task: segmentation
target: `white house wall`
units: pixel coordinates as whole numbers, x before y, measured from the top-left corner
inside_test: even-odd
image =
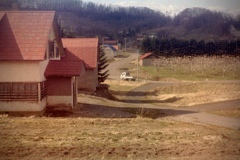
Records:
[[[49,96],[47,97],[48,105],[61,105],[61,104],[73,106],[73,97],[71,96]]]
[[[39,66],[38,62],[30,61],[2,61],[0,64],[0,82],[38,82],[40,81]]]
[[[31,102],[19,101],[3,102],[5,101],[1,102],[0,103],[0,112],[39,112],[43,110],[44,110],[44,109],[46,105],[46,99],[42,100],[44,101],[38,102]]]
[[[39,76],[40,81],[45,81],[46,79],[44,75],[44,73],[46,69],[49,62],[49,60],[43,60],[45,61],[40,61],[39,64],[39,74],[40,78]]]
[[[54,28],[52,24],[51,30],[49,36],[49,40],[55,40],[56,38],[54,31]]]
[[[40,61],[2,61],[0,64],[0,82],[41,82],[46,80],[45,76],[44,75],[45,70],[49,61],[47,60],[39,62]]]
[[[92,92],[96,91],[96,88],[98,84],[98,70],[96,69],[92,69],[94,70],[86,70],[85,74],[82,76],[78,77],[78,89],[81,90],[92,91]]]

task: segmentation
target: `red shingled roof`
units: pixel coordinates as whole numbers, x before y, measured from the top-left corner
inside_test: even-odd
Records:
[[[83,74],[84,67],[83,63],[84,62],[80,63],[76,61],[50,61],[45,72],[45,76],[79,76]]]
[[[152,55],[154,53],[149,52],[149,53],[144,54],[139,57],[140,60],[147,58],[147,57]]]
[[[85,64],[86,69],[90,69],[95,68],[97,67],[98,57],[98,38],[63,38],[62,40],[64,48],[65,48],[66,54],[70,54],[75,56],[68,56],[69,60],[73,60],[77,58],[83,60]]]
[[[75,60],[70,60],[69,57],[74,57],[74,55],[72,55],[69,53],[67,53],[64,58],[63,58],[60,60],[53,60],[49,61],[49,62],[44,74],[46,75],[44,76],[80,76],[84,74],[85,72],[84,64],[82,60],[76,58]]]
[[[49,34],[54,21],[55,12],[51,11],[46,11],[42,12],[38,11],[5,11],[5,17],[3,12],[1,12],[0,17],[1,21],[0,26],[0,60],[44,60],[45,53],[46,51]]]

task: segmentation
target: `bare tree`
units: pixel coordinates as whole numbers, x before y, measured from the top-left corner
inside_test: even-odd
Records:
[[[161,57],[157,58],[151,59],[151,63],[155,68],[158,73],[160,72],[160,69],[163,65],[162,66],[163,62],[163,58],[165,57]]]

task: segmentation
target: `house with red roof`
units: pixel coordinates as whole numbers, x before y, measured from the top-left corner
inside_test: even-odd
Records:
[[[55,105],[62,104],[73,107],[76,104],[78,77],[84,74],[85,72],[84,62],[80,59],[69,52],[65,52],[61,39],[56,19],[55,12],[51,11],[6,11],[4,12],[0,12],[0,112],[7,112],[23,111],[30,112],[41,112],[49,105]]]
[[[83,60],[86,71],[84,75],[85,76],[82,76],[78,77],[78,89],[93,92],[95,92],[98,85],[98,72],[99,52],[99,42],[98,38],[63,38],[62,40],[65,51],[68,54],[74,55],[75,56],[71,57],[70,56],[71,60],[78,59]]]
[[[140,56],[139,58],[139,62],[140,66],[152,66],[153,65],[152,62],[153,58],[154,59],[159,57],[151,52],[147,53],[146,53]]]

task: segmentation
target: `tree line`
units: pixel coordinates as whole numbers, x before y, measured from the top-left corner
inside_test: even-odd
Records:
[[[187,40],[177,39],[173,38],[169,39],[149,38],[145,38],[142,43],[141,46],[141,53],[146,53],[151,52],[157,55],[162,56],[187,56],[206,55],[210,56],[215,55],[225,55],[236,56],[240,56],[240,39],[236,40],[228,41],[219,41],[213,42],[215,41],[206,42],[204,40],[198,41],[194,40],[196,39]]]
[[[146,7],[124,7],[111,5],[97,4],[90,2],[85,2],[81,0],[0,0],[0,7],[10,8],[13,2],[18,3],[21,10],[50,10],[57,11],[57,13],[71,13],[79,18],[80,22],[75,21],[76,24],[81,23],[79,30],[83,30],[83,32],[74,31],[74,36],[87,36],[87,37],[99,35],[111,37],[115,38],[119,37],[119,33],[123,36],[129,36],[133,37],[136,35],[133,33],[138,33],[147,30],[163,26],[171,21],[171,17],[165,16],[161,11],[155,11]],[[84,35],[91,33],[93,35]],[[130,32],[128,32],[130,27]],[[88,29],[91,28],[91,31]],[[71,19],[71,17],[68,18]]]
[[[79,16],[84,17],[92,18],[97,20],[101,20],[103,21],[108,20],[118,21],[126,23],[130,23],[135,20],[139,21],[146,21],[146,20],[150,23],[148,24],[145,22],[146,26],[145,27],[151,28],[156,25],[161,25],[165,24],[170,21],[170,17],[165,16],[164,14],[159,11],[155,11],[146,7],[125,7],[109,5],[100,4],[96,4],[92,2],[84,2],[81,0],[16,0],[22,9],[50,10],[67,12],[71,12],[74,13]]]

